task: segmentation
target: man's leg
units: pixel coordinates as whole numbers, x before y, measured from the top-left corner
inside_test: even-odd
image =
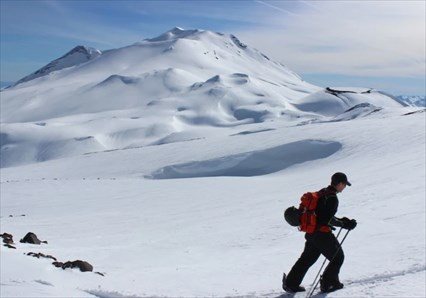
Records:
[[[301,255],[292,268],[288,275],[286,280],[287,284],[290,288],[294,288],[299,286],[308,270],[317,260],[321,254],[320,250],[317,249],[309,239],[308,241],[310,235],[307,235],[307,239],[304,250]]]
[[[342,249],[338,241],[335,236],[331,233],[318,233],[317,238],[316,236],[314,242],[316,246],[321,252],[330,262],[323,274],[322,280],[322,284],[326,285],[339,283],[339,272],[344,260],[344,254]]]

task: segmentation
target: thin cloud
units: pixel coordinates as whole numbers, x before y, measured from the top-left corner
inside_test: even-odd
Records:
[[[255,0],[255,2],[256,2],[269,7],[279,11],[282,12],[283,12],[290,15],[297,16],[298,14],[293,13],[293,12],[282,8],[271,4],[267,2],[258,0]]]
[[[349,75],[390,76],[425,76],[425,2],[396,1],[360,2],[345,1],[341,2],[315,2],[315,10],[306,5],[304,9],[298,10],[298,14],[290,19],[269,17],[270,26],[259,27],[254,30],[241,30],[236,34],[249,44],[257,48],[277,60],[281,61],[300,73],[337,73]]]
[[[268,12],[257,9],[258,4],[254,1],[228,1],[224,2],[218,1],[199,1],[195,6],[193,1],[165,1],[151,2],[140,1],[127,3],[122,7],[130,12],[139,14],[144,17],[148,14],[155,15],[161,15],[166,18],[173,19],[186,23],[198,23],[194,20],[200,20],[201,23],[209,23],[213,22],[217,27],[218,21],[235,26],[239,26],[236,24],[249,24],[251,28],[256,26],[269,24],[267,18]]]

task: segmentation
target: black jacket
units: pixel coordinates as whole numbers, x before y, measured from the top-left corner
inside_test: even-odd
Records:
[[[338,209],[339,202],[337,196],[337,192],[334,186],[331,185],[326,188],[324,188],[319,191],[320,197],[318,203],[316,212],[317,216],[317,220],[318,226],[336,226],[341,227],[342,223],[340,219],[335,217],[335,215]]]

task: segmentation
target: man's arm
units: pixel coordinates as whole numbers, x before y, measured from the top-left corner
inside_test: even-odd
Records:
[[[329,225],[339,227],[343,227],[343,223],[342,219],[338,218],[334,216],[333,216],[329,222]]]
[[[345,229],[351,230],[355,228],[357,225],[357,224],[356,220],[352,219],[352,220],[346,217],[340,218],[334,217],[330,220],[329,224],[333,226],[341,227]]]

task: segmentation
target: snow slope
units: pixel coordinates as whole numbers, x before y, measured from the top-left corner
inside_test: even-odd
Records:
[[[252,123],[260,123],[282,118],[297,123],[302,119],[306,121],[328,121],[338,117],[346,119],[346,115],[338,116],[355,106],[367,103],[379,108],[400,108],[401,104],[377,91],[357,88],[335,88],[331,91],[309,84],[282,64],[271,60],[259,51],[243,44],[236,36],[201,30],[186,30],[175,28],[157,37],[141,41],[122,48],[101,51],[80,46],[31,75],[20,80],[15,86],[1,91],[1,167],[9,167],[98,151],[154,145],[206,137],[212,130]],[[361,113],[354,116],[361,117],[366,115]]]
[[[16,241],[31,231],[50,244],[39,246],[17,243],[17,251],[1,246],[1,297],[55,297],[62,296],[85,297],[225,297],[287,297],[280,288],[282,272],[288,272],[303,248],[303,235],[283,221],[282,212],[286,207],[297,204],[301,193],[326,186],[332,173],[342,171],[347,173],[353,185],[340,194],[339,215],[358,219],[358,227],[350,233],[344,245],[346,259],[340,275],[345,288],[326,297],[425,297],[425,253],[425,113],[407,114],[408,108],[387,112],[382,110],[367,117],[347,121],[316,123],[298,126],[283,119],[212,130],[205,138],[172,143],[89,154],[59,159],[17,167],[3,168],[1,174],[1,232],[13,233]],[[43,252],[64,260],[82,259],[91,263],[96,271],[105,273],[104,277],[95,274],[55,268],[46,260],[32,258],[23,254],[28,251]],[[168,179],[155,179],[159,170],[174,167],[176,173],[190,173],[192,178]],[[308,272],[303,284],[309,286],[320,266],[322,259]],[[233,175],[209,175],[221,167],[232,170]],[[259,167],[248,178],[244,173],[247,165]],[[300,156],[288,164],[285,160],[288,153],[296,157]]]
[[[13,233],[16,250],[1,246],[1,297],[282,297],[281,282],[282,272],[288,272],[302,250],[304,242],[302,233],[284,223],[282,210],[298,203],[301,194],[327,186],[330,176],[337,171],[346,172],[353,185],[340,194],[339,215],[358,219],[358,227],[350,233],[344,245],[346,260],[340,276],[346,288],[328,297],[425,297],[425,225],[425,110],[404,106],[393,98],[375,90],[345,87],[320,88],[309,84],[285,67],[239,41],[235,36],[207,31],[175,28],[161,35],[122,48],[103,51],[91,59],[72,59],[67,55],[52,69],[1,92],[1,130],[0,233]],[[53,267],[50,260],[25,256],[30,251],[52,255],[62,261],[85,259],[104,275]],[[30,230],[49,243],[38,246],[18,242]],[[307,274],[303,284],[309,286],[319,267],[321,260]]]

